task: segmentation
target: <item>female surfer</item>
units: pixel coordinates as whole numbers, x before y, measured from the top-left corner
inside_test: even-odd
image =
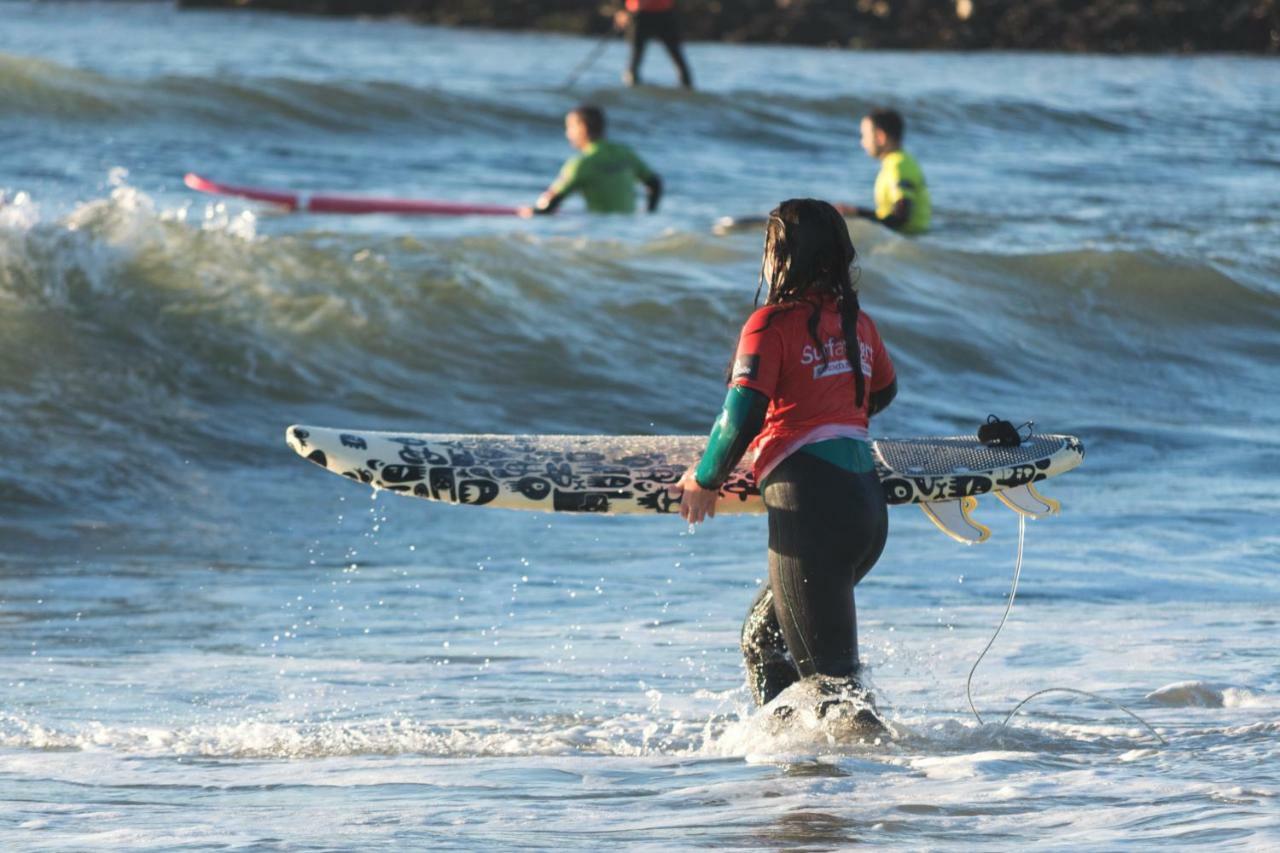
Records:
[[[821,692],[844,697],[861,692],[853,588],[874,566],[887,540],[887,505],[867,441],[869,417],[886,408],[897,392],[894,367],[870,316],[861,312],[853,278],[856,253],[843,218],[828,202],[793,198],[771,211],[767,224],[759,287],[768,287],[765,305],[754,311],[742,328],[724,405],[699,463],[683,475],[681,515],[692,524],[713,515],[718,491],[746,451],[755,453],[753,469],[769,514],[769,580],[750,610],[741,635],[750,688],[757,704],[766,704],[797,679],[814,677]],[[819,717],[829,705],[834,698],[818,705]]]

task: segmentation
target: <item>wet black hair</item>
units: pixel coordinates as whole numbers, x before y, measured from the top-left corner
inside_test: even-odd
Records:
[[[605,130],[605,118],[603,110],[599,107],[593,105],[583,104],[572,109],[570,113],[578,116],[583,122],[589,139],[593,141],[603,137]]]
[[[808,323],[809,330],[826,366],[826,351],[817,333],[822,305],[813,296],[833,295],[840,313],[847,359],[854,374],[857,406],[862,406],[866,396],[865,381],[861,367],[861,352],[857,336],[857,322],[860,309],[855,282],[856,251],[843,216],[829,202],[813,199],[793,199],[782,202],[771,212],[767,223],[759,286],[756,297],[757,304],[761,287],[768,286],[766,305],[808,301],[813,308]]]
[[[872,124],[876,128],[883,131],[887,137],[897,143],[901,143],[905,132],[904,121],[900,113],[895,110],[887,108],[877,108],[869,112],[866,117]]]

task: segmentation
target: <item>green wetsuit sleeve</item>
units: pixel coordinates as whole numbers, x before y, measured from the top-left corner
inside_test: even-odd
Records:
[[[583,160],[582,156],[574,156],[565,162],[556,178],[547,191],[554,196],[565,197],[578,189],[580,168]]]
[[[575,156],[564,163],[557,177],[544,195],[542,202],[534,207],[534,214],[553,214],[565,198],[578,188],[582,157]]]
[[[627,147],[627,153],[631,162],[632,168],[641,182],[647,183],[651,178],[657,175],[643,160],[634,150]]]
[[[660,201],[663,188],[661,178],[639,156],[633,149],[627,147],[625,150],[632,170],[638,180],[645,186],[647,194],[647,211],[651,213],[656,210]]]
[[[714,423],[706,449],[695,471],[695,477],[699,485],[706,489],[718,489],[729,477],[752,441],[762,429],[769,402],[768,398],[760,392],[740,386],[731,386],[728,391],[721,414]]]

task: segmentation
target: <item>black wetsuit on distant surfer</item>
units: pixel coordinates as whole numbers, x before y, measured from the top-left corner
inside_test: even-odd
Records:
[[[677,70],[681,85],[685,88],[693,88],[692,76],[682,49],[679,22],[674,0],[626,0],[625,9],[618,12],[615,18],[615,26],[621,28],[626,27],[631,51],[628,67],[622,76],[627,86],[640,84],[640,68],[648,40],[659,39],[666,48]]]

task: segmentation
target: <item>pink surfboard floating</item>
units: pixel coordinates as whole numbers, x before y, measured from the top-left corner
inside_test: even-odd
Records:
[[[274,204],[292,212],[347,214],[365,214],[384,213],[389,214],[463,216],[474,215],[507,216],[518,215],[517,208],[506,206],[344,195],[295,193],[214,182],[193,173],[187,173],[184,178],[185,185],[193,190],[218,195],[234,196]]]

